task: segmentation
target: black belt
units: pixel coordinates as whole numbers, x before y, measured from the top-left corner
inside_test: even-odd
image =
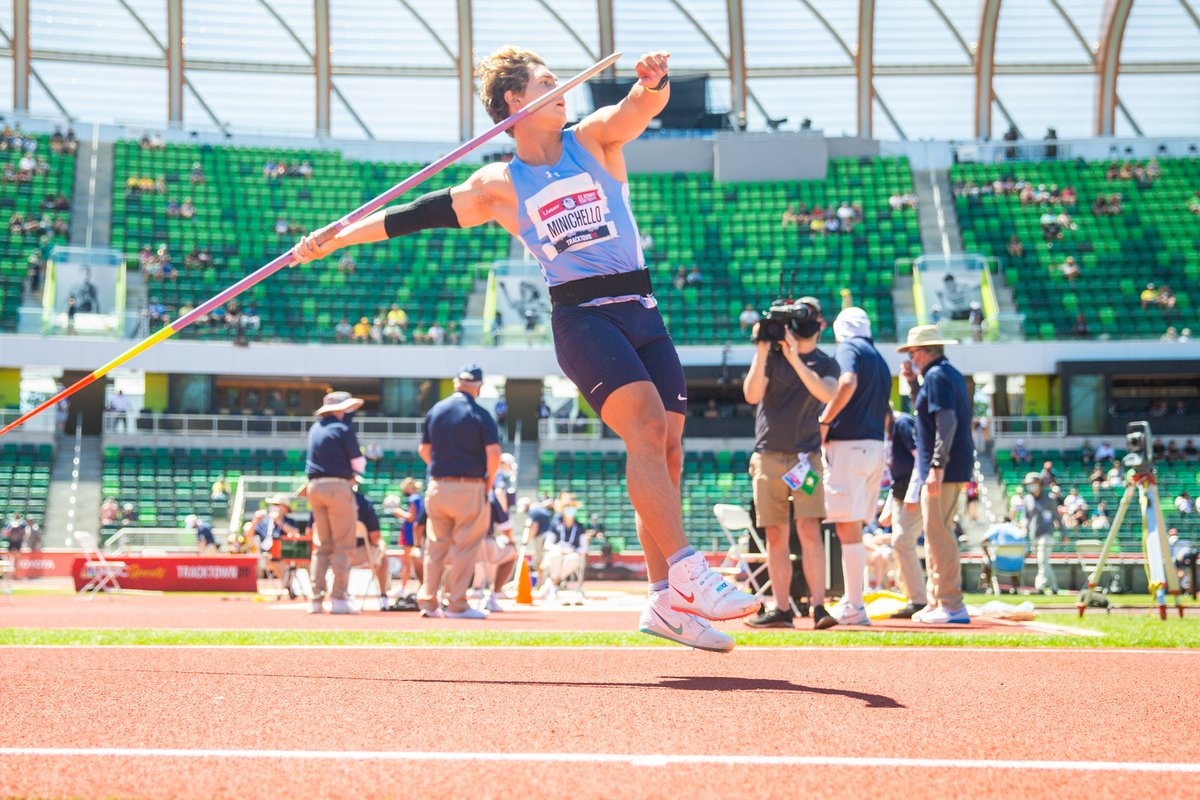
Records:
[[[595,299],[631,295],[652,296],[653,292],[648,269],[639,270],[579,279],[548,288],[553,306],[577,306]]]
[[[333,475],[317,475],[311,474],[306,476],[309,481],[324,479],[334,479],[346,481],[352,481],[353,477],[348,477]]]

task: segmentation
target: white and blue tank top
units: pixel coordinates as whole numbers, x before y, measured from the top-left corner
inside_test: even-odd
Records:
[[[646,267],[636,223],[632,214],[628,184],[617,180],[576,140],[573,129],[562,132],[562,154],[557,164],[537,166],[527,164],[516,157],[507,165],[517,195],[519,239],[539,264],[548,285],[553,286],[589,277],[635,271]],[[585,306],[639,299],[650,308],[655,304],[653,299],[631,295],[590,301]]]

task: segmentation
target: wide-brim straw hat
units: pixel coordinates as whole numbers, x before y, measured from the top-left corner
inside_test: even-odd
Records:
[[[265,498],[264,502],[267,506],[276,505],[285,507],[290,511],[292,508],[292,502],[290,498],[282,495],[274,495],[269,497]]]
[[[957,340],[942,338],[937,326],[933,325],[925,325],[911,328],[908,333],[906,343],[896,348],[900,352],[907,352],[917,348],[935,346],[941,346],[958,344]]]
[[[354,411],[363,406],[364,400],[354,397],[348,392],[339,392],[327,393],[323,399],[323,405],[314,413],[318,416],[329,413],[341,411]]]

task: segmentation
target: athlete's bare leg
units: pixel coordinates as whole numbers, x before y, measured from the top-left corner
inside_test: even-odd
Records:
[[[682,461],[681,438],[683,416],[666,412],[656,388],[650,381],[638,381],[616,389],[606,400],[601,411],[602,420],[620,436],[627,448],[627,486],[639,523],[638,533],[643,542],[651,582],[667,579],[665,558],[689,545],[683,529],[679,482],[681,466],[671,467],[668,460],[668,451],[675,450],[674,461],[680,466]],[[671,417],[679,418],[673,425]]]
[[[666,563],[666,556],[659,548],[653,537],[648,534],[641,513],[635,513],[637,535],[642,545],[647,568],[649,583],[655,583],[668,580],[668,567]],[[669,430],[666,454],[667,468],[677,491],[679,491],[683,464],[682,437],[685,418],[682,414],[667,412]]]

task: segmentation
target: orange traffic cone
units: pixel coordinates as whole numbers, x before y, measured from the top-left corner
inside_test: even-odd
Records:
[[[532,582],[529,564],[525,557],[520,560],[516,600],[516,604],[527,605],[533,605],[532,588]]]

